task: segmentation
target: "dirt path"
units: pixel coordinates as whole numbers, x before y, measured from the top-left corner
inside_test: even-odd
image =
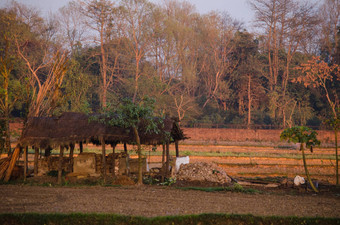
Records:
[[[23,186],[17,185],[0,185],[0,213],[17,212],[63,213],[81,212],[86,213],[94,212],[99,213],[114,213],[124,215],[146,216],[151,217],[158,216],[209,213],[216,213],[266,215],[295,216],[303,216],[340,217],[340,198],[335,196],[309,195],[298,196],[269,194],[256,194],[254,195],[228,192],[220,193],[210,193],[198,191],[187,191],[166,187],[154,187],[146,186],[139,188],[133,187],[60,187]]]

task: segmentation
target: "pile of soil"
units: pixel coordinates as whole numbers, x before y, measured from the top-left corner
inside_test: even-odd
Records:
[[[179,181],[200,182],[207,182],[223,184],[229,184],[231,183],[231,179],[223,169],[215,164],[211,163],[199,162],[195,162],[197,163],[192,163],[181,165],[181,166],[175,178]]]

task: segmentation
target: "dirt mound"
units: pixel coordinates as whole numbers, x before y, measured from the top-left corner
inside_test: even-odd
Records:
[[[121,185],[126,186],[135,185],[134,181],[129,178],[129,177],[122,175],[121,176],[117,176],[113,182],[113,185]]]
[[[224,184],[232,182],[230,178],[223,169],[215,164],[202,162],[198,162],[196,163],[192,163],[186,164],[181,166],[176,176],[176,180],[191,181],[210,182]]]

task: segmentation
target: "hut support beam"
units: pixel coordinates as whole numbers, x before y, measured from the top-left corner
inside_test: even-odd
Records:
[[[39,149],[38,147],[34,147],[35,152],[34,159],[34,176],[37,176],[38,174],[38,163],[39,153]]]
[[[102,152],[102,173],[104,181],[105,184],[106,181],[106,154],[105,145],[105,141],[103,137],[101,138]]]
[[[74,153],[75,145],[76,144],[72,143],[70,145],[70,152],[69,157],[72,167],[72,173],[73,171],[73,159],[74,155],[73,157]]]
[[[169,177],[169,157],[170,159],[169,154],[169,142],[167,142],[166,145],[166,177]]]
[[[63,158],[64,146],[60,146],[59,162],[58,169],[58,184],[60,185],[62,182],[62,172]]]
[[[71,145],[70,143],[70,151],[69,158],[72,159],[73,159],[74,152],[75,146],[76,145],[72,143]]]
[[[28,161],[27,163],[28,159],[28,147],[27,145],[24,149],[24,155],[23,153],[24,163],[24,181],[26,181],[27,175],[27,169]]]

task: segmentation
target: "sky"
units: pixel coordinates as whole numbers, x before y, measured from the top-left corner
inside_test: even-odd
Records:
[[[202,14],[206,13],[213,10],[224,11],[228,12],[231,17],[245,23],[245,26],[249,28],[253,19],[253,13],[250,9],[249,5],[247,3],[248,0],[186,0],[196,6],[197,11]],[[42,13],[46,15],[50,12],[55,12],[61,7],[67,4],[71,0],[17,0],[17,2],[32,6],[39,8]],[[0,8],[12,1],[10,0],[0,0]],[[154,3],[159,3],[161,4],[164,0],[148,0]]]

